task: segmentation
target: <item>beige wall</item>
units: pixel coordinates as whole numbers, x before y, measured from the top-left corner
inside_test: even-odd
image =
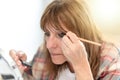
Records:
[[[95,21],[98,27],[101,31],[105,39],[109,39],[107,40],[120,43],[120,0],[88,0],[86,1],[90,4],[90,8],[93,18]]]

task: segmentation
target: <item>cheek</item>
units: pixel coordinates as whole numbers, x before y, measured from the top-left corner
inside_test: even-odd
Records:
[[[48,37],[47,37],[43,40],[45,40],[45,45],[48,49],[48,43],[50,42]]]

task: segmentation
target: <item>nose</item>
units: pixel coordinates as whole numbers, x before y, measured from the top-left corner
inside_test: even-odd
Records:
[[[57,38],[53,37],[49,37],[48,39],[47,37],[46,44],[46,45],[48,49],[52,49],[57,47]]]

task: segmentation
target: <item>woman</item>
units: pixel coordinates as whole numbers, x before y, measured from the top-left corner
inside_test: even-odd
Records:
[[[22,65],[20,61],[21,60],[26,60],[26,58],[25,54],[20,54],[23,52],[16,52],[15,50],[11,50],[10,53],[11,57],[14,59],[18,66],[25,80],[76,80],[116,80],[120,79],[120,67],[118,66],[117,65],[119,61],[119,52],[117,48],[112,44],[105,42],[99,34],[93,21],[90,16],[85,3],[81,0],[77,1],[78,0],[54,0],[53,2],[49,4],[44,13],[41,19],[41,29],[45,32],[45,36],[44,38],[45,42],[43,44],[38,50],[31,64],[32,64],[32,68],[26,68],[28,67]],[[82,39],[90,40],[90,42],[87,42]],[[95,44],[91,43],[92,40],[94,42],[98,44]]]

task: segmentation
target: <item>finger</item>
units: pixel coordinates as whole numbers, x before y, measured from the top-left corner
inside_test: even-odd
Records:
[[[71,56],[70,58],[71,54],[70,53],[72,52],[70,48],[67,46],[65,45],[67,44],[62,43],[62,47],[63,55],[65,56],[67,61],[70,62],[71,62]]]
[[[62,39],[63,43],[68,47],[72,46],[72,43],[70,39],[65,35]]]
[[[20,60],[17,60],[16,62],[18,66],[21,66],[22,64]]]
[[[62,43],[62,50],[65,57],[67,57],[67,55],[69,52],[67,51],[70,51],[69,47],[64,43]]]
[[[13,60],[16,60],[16,51],[12,49],[12,50],[9,51],[9,54]]]
[[[28,68],[26,66],[22,65],[22,62],[21,64],[20,60],[16,62],[17,65],[21,72],[22,72],[26,69],[24,68]]]
[[[72,43],[76,43],[80,41],[78,37],[73,33],[70,31],[66,33],[66,36],[68,36]]]
[[[21,60],[25,61],[27,58],[26,54],[24,52],[20,51],[19,52],[18,50],[17,55]]]
[[[19,66],[19,68],[22,70],[24,70],[28,67],[24,66]]]

